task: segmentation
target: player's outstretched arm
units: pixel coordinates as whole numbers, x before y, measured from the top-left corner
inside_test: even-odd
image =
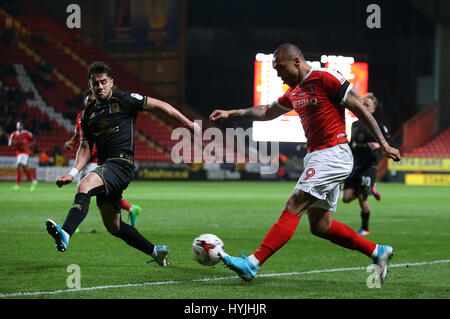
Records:
[[[285,113],[286,113],[286,110],[278,107],[276,103],[265,105],[259,105],[259,106],[242,109],[226,110],[216,110],[211,113],[209,117],[210,121],[216,121],[220,119],[226,119],[230,117],[240,117],[248,120],[259,121],[265,121],[272,120]]]
[[[151,97],[147,97],[147,101],[144,107],[144,111],[150,112],[153,111],[161,111],[171,118],[176,120],[184,126],[194,131],[194,133],[199,134],[201,133],[201,129],[199,125],[189,119],[185,116],[178,110],[168,103]]]
[[[78,173],[86,166],[90,159],[91,153],[89,143],[84,139],[80,144],[79,148],[77,152],[75,162],[73,167],[71,171],[67,174],[60,175],[57,180],[56,183],[58,187],[61,187],[72,182],[75,178]]]
[[[370,112],[365,108],[361,99],[358,93],[354,87],[349,92],[345,101],[344,106],[348,108],[354,114],[376,139],[380,145],[383,152],[384,156],[391,158],[395,161],[401,161],[401,155],[398,149],[390,146],[384,137],[379,127],[377,122]]]
[[[15,146],[16,143],[17,145],[17,138],[16,140],[13,136],[13,134],[11,134],[8,141],[8,146]]]

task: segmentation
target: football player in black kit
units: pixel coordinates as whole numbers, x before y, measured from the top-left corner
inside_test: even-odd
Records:
[[[346,204],[358,198],[361,210],[361,216],[362,224],[358,234],[363,235],[370,235],[369,229],[370,207],[368,201],[368,195],[372,194],[377,200],[381,200],[381,196],[376,189],[375,181],[376,181],[378,157],[377,152],[380,148],[380,146],[369,132],[359,121],[355,121],[352,125],[352,132],[350,144],[354,159],[354,167],[352,172],[348,178],[344,181],[343,194],[342,199]],[[363,99],[363,103],[373,115],[378,105],[378,100],[372,93],[368,92]],[[387,128],[376,118],[381,131],[387,142],[391,145],[391,140]]]
[[[138,232],[136,228],[122,222],[120,213],[122,193],[133,179],[135,171],[134,160],[134,146],[136,126],[136,119],[139,111],[161,111],[196,133],[200,134],[200,126],[187,118],[176,109],[167,103],[153,98],[133,93],[116,92],[112,90],[114,82],[111,69],[102,62],[95,62],[90,65],[88,72],[89,85],[95,99],[87,105],[84,111],[81,122],[83,137],[78,150],[73,168],[69,173],[59,176],[56,183],[58,187],[71,183],[89,161],[92,146],[95,142],[98,152],[98,167],[81,180],[78,186],[73,205],[69,211],[62,227],[50,219],[46,220],[46,229],[55,241],[57,250],[62,252],[67,249],[70,238],[87,215],[91,197],[95,196],[103,222],[108,232],[124,241],[129,245],[153,257],[152,261],[156,261],[161,266],[166,266],[168,250],[166,245],[155,246]]]

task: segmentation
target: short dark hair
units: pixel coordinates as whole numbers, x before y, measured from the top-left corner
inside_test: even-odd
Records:
[[[99,74],[106,73],[111,79],[112,75],[112,71],[110,67],[106,64],[104,62],[96,61],[90,65],[88,72],[88,80],[90,80],[92,75],[95,74]]]
[[[289,43],[285,43],[281,45],[275,50],[274,55],[275,56],[282,54],[284,56],[283,57],[291,59],[295,57],[296,56],[298,56],[304,60],[304,57],[302,52],[296,45]]]
[[[85,90],[82,94],[82,101],[83,105],[86,105],[89,97],[90,96],[92,95],[92,91],[89,89]]]

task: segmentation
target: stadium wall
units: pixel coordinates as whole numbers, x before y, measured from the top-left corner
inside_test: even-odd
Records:
[[[290,176],[297,180],[299,172],[287,174],[282,176],[278,173],[267,175],[260,174],[261,166],[257,164],[241,164],[219,163],[208,164],[204,163],[192,164],[178,164],[167,162],[140,162],[135,162],[136,169],[135,180],[149,181],[154,180],[197,180],[201,181],[254,180],[282,180],[286,179]],[[43,167],[39,165],[37,157],[30,157],[29,164],[33,174],[39,181],[50,182],[55,182],[58,176],[64,174],[68,173],[73,166],[74,159],[69,159],[65,166],[49,166]],[[13,181],[16,177],[16,156],[0,156],[0,181]],[[25,173],[23,179],[26,179]],[[76,178],[75,182],[79,181]]]
[[[403,137],[403,142],[401,148],[401,152],[409,152],[414,148],[425,143],[435,134],[436,122],[436,115],[437,105],[435,104],[429,107],[421,113],[415,116],[404,124],[401,129]]]

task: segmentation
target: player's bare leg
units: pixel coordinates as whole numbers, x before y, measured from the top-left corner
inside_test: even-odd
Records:
[[[109,203],[105,203],[100,208],[101,217],[106,228],[110,234],[121,239],[131,246],[139,250],[152,257],[153,257],[151,261],[156,261],[161,266],[167,266],[168,264],[167,259],[168,249],[166,245],[156,246],[150,242],[139,233],[136,228],[124,223],[121,219],[120,207],[115,208]]]
[[[98,174],[94,172],[91,172],[83,178],[77,186],[77,193],[86,193],[86,194],[93,189],[104,185],[103,181]]]
[[[350,188],[346,189],[344,189],[342,195],[343,193],[342,200],[345,203],[349,203],[355,199],[356,199],[356,193],[354,189]]]
[[[370,206],[368,202],[368,198],[367,194],[363,193],[362,193],[358,195],[358,198],[361,209],[364,212],[370,212]]]
[[[310,230],[312,234],[316,236],[321,237],[327,233],[331,226],[332,222],[332,215],[331,211],[319,208],[314,208],[310,207],[308,210],[308,218],[310,226]]]

